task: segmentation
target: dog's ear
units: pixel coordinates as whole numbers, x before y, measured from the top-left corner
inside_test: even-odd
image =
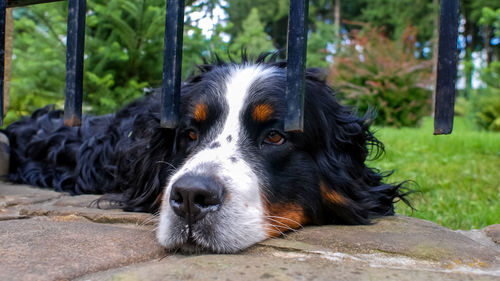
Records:
[[[184,159],[184,155],[176,150],[176,138],[179,128],[169,129],[160,127],[160,105],[153,95],[142,105],[141,111],[134,114],[133,130],[130,135],[131,140],[121,145],[124,149],[120,154],[117,166],[118,174],[117,184],[123,193],[106,199],[118,202],[124,210],[135,211],[156,212],[160,206],[161,194],[171,174]],[[213,65],[206,64],[200,66],[200,73],[191,77],[182,84],[181,93],[180,116],[186,111],[186,105],[192,96],[200,92],[198,88],[206,72],[212,69]]]
[[[124,132],[128,127],[127,137],[121,138],[115,149],[116,155],[115,180],[117,189],[121,193],[107,194],[102,197],[100,201],[108,201],[117,205],[127,211],[154,212],[159,208],[160,201],[158,200],[168,177],[174,166],[171,162],[172,150],[175,137],[175,129],[161,128],[160,123],[160,105],[158,101],[158,94],[146,98],[136,107],[132,104],[117,114],[136,116],[129,124],[119,124]]]
[[[307,72],[306,79],[305,120],[304,124],[306,143],[315,162],[320,176],[319,185],[323,209],[322,219],[327,223],[367,224],[372,216],[393,214],[393,199],[398,196],[399,185],[395,186],[381,183],[384,175],[366,166],[365,162],[370,152],[369,147],[376,149],[377,153],[383,151],[383,146],[373,135],[369,130],[371,116],[370,112],[360,119],[353,110],[337,102],[331,89],[315,70]]]
[[[157,128],[150,139],[142,139],[137,141],[128,149],[121,154],[121,158],[118,166],[120,178],[123,193],[122,204],[124,210],[131,211],[150,212],[154,213],[159,209],[161,201],[161,194],[169,176],[175,168],[175,164],[172,160],[172,151],[175,135],[175,129]]]

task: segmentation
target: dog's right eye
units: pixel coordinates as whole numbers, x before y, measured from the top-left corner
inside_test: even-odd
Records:
[[[189,130],[187,133],[188,138],[192,141],[196,141],[198,138],[198,134],[193,130]]]

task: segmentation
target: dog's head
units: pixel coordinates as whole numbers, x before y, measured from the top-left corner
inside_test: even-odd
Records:
[[[347,224],[368,223],[371,216],[393,214],[393,199],[398,196],[398,186],[388,185],[380,183],[383,176],[364,165],[371,145],[381,149],[380,144],[369,131],[366,118],[358,118],[347,108],[336,102],[330,87],[312,70],[308,70],[306,77],[305,124],[303,133],[284,132],[286,67],[282,64],[261,61],[256,63],[233,63],[204,66],[199,74],[189,79],[183,86],[180,121],[175,133],[174,156],[184,160],[169,178],[163,192],[157,237],[160,243],[170,249],[178,248],[189,251],[207,251],[225,253],[235,252],[267,238],[280,235],[287,230],[296,229],[306,224],[340,223]]]

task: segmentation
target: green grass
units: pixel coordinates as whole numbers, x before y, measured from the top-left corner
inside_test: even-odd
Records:
[[[370,166],[376,167],[383,171],[394,170],[394,174],[387,179],[388,182],[397,182],[407,180],[413,180],[417,184],[408,184],[410,188],[419,191],[410,197],[412,204],[417,210],[413,211],[401,202],[397,203],[396,208],[397,213],[433,221],[451,229],[464,229],[481,228],[491,224],[500,223],[500,133],[477,131],[467,119],[461,118],[456,118],[452,135],[433,136],[432,119],[426,118],[421,128],[377,128],[376,136],[385,144],[386,154],[377,160],[368,162]]]

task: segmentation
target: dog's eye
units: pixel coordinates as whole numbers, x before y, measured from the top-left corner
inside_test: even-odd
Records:
[[[264,141],[266,144],[279,145],[283,144],[285,140],[281,134],[275,131],[271,131],[267,136]]]
[[[198,136],[196,132],[192,130],[189,130],[187,136],[188,136],[190,140],[194,141],[198,139]]]

